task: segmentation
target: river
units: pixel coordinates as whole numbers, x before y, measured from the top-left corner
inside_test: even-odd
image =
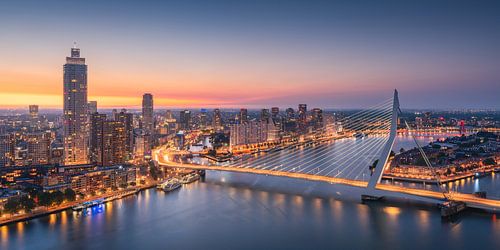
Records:
[[[106,204],[100,209],[95,209],[87,215],[69,211],[35,219],[27,222],[0,227],[0,249],[299,249],[365,249],[369,248],[380,249],[500,249],[500,218],[494,215],[472,210],[466,212],[454,222],[443,221],[436,207],[403,202],[377,203],[364,204],[360,202],[361,189],[323,183],[277,177],[209,171],[204,180],[184,186],[180,189],[171,193],[166,193],[152,189],[143,191],[136,195]],[[464,182],[462,188],[473,188],[477,186],[490,192],[498,191],[500,180],[498,175],[470,182]],[[404,137],[398,137],[397,145],[410,144]],[[431,139],[420,138],[422,144]]]

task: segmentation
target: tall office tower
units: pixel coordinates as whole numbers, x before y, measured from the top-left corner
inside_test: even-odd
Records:
[[[276,119],[279,115],[279,107],[272,107],[271,110],[271,114],[273,119]]]
[[[205,109],[201,109],[200,111],[199,120],[200,124],[200,128],[202,129],[206,128],[207,124],[207,110]]]
[[[214,129],[216,131],[221,129],[222,125],[222,118],[221,113],[219,109],[214,109],[213,113],[213,117],[212,121]]]
[[[87,105],[89,115],[90,114],[92,114],[97,112],[97,101],[89,101]]]
[[[318,108],[314,108],[312,111],[312,121],[315,129],[322,128],[323,126],[323,114],[322,109]]]
[[[262,121],[264,121],[268,123],[269,121],[270,116],[269,109],[263,109],[261,110],[260,119]]]
[[[96,112],[96,113],[91,114],[90,123],[90,158],[91,162],[101,164],[104,156],[102,155],[104,151],[103,146],[104,123],[105,123],[107,118],[106,114],[100,114]]]
[[[37,105],[29,105],[29,113],[31,118],[34,119],[38,118],[39,108],[39,106]]]
[[[63,66],[64,72],[63,82],[64,86],[64,101],[63,106],[64,112],[63,116],[64,158],[64,164],[68,165],[77,164],[84,164],[88,162],[88,123],[87,100],[87,66],[85,63],[85,58],[80,58],[80,49],[76,48],[71,48],[71,57],[66,57],[66,64]]]
[[[248,113],[247,109],[241,108],[243,109],[240,109],[239,117],[238,117],[241,124],[249,122],[248,121]]]
[[[125,152],[126,156],[125,159],[128,160],[132,159],[133,153],[133,142],[134,138],[133,129],[134,128],[133,123],[133,114],[131,113],[127,113],[125,108],[120,113],[116,114],[115,121],[122,123],[124,125],[125,133]]]
[[[298,122],[299,128],[300,130],[304,130],[307,126],[307,105],[305,104],[299,104],[298,109]]]
[[[145,143],[144,141],[145,146],[144,153],[145,157],[151,156],[151,153],[154,135],[154,118],[153,114],[154,110],[153,103],[153,98],[152,94],[147,93],[143,95],[142,106],[142,128],[145,135],[144,137]]]
[[[184,111],[180,111],[180,118],[179,122],[180,124],[180,128],[185,130],[189,130],[191,125],[191,112],[188,110],[182,110]]]

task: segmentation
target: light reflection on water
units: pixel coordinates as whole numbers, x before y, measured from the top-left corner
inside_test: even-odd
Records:
[[[359,203],[359,190],[327,184],[320,184],[274,177],[208,172],[206,182],[199,182],[190,187],[169,194],[153,189],[144,191],[137,195],[103,205],[101,209],[91,209],[85,213],[67,212],[1,228],[2,249],[33,248],[47,249],[82,248],[92,249],[123,248],[162,248],[166,241],[171,249],[241,248],[245,246],[256,248],[295,248],[299,247],[326,248],[367,248],[370,242],[378,242],[376,247],[389,247],[394,244],[410,248],[436,246],[444,248],[451,246],[446,243],[452,240],[464,246],[480,245],[485,246],[498,246],[500,240],[485,235],[498,235],[498,219],[488,215],[465,215],[457,225],[442,224],[438,211],[433,207],[416,207],[407,205],[370,203],[364,204]],[[422,243],[411,239],[418,236],[429,237]],[[333,198],[336,191],[342,193],[342,200]],[[219,182],[223,175],[229,183]],[[188,240],[194,236],[198,240]],[[312,238],[316,242],[310,246]]]
[[[207,178],[202,182],[193,183],[169,194],[153,189],[143,191],[136,195],[105,204],[101,209],[90,210],[87,214],[66,212],[36,219],[26,223],[18,223],[0,228],[1,249],[155,249],[168,247],[172,249],[275,248],[332,248],[349,249],[382,248],[391,249],[395,246],[409,249],[434,247],[444,249],[454,247],[486,249],[500,249],[500,222],[495,215],[477,214],[473,212],[464,214],[458,222],[450,223],[441,222],[439,212],[435,207],[400,204],[360,203],[361,189],[268,176],[215,172],[207,172]],[[495,188],[499,181],[498,175],[477,180],[470,179],[450,184],[464,188],[476,189],[476,182],[481,189],[487,186]]]

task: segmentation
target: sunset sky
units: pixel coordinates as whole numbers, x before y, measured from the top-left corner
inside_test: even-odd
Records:
[[[106,4],[99,1],[1,1],[0,6],[0,107],[21,107],[37,103],[43,108],[62,107],[62,67],[75,40],[89,66],[89,100],[97,100],[100,107],[134,107],[140,105],[142,93],[149,92],[155,96],[155,106],[176,107],[245,107],[294,106],[298,103],[327,108],[365,107],[390,97],[393,88],[400,90],[401,105],[406,108],[500,108],[500,5],[492,1],[344,1],[267,1],[135,1],[110,1]]]

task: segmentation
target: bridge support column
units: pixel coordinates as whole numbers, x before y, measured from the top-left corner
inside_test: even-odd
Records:
[[[374,171],[370,179],[366,190],[366,194],[361,196],[363,200],[378,200],[383,197],[379,195],[379,192],[375,188],[376,186],[381,180],[383,173],[388,161],[397,133],[397,125],[399,110],[400,110],[399,106],[398,91],[394,90],[393,104],[393,108],[391,121],[390,132],[389,138],[382,151],[379,158]]]

